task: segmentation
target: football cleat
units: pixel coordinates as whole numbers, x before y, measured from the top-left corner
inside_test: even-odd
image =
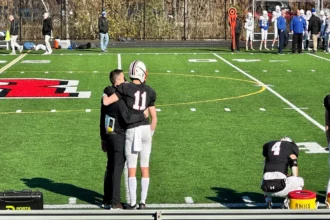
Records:
[[[272,204],[273,206],[272,201],[271,197],[265,196],[266,205],[266,209],[272,209]]]
[[[111,209],[111,205],[108,203],[102,203],[101,206],[101,208],[106,209]]]
[[[283,203],[282,207],[280,208],[285,209],[289,209],[289,202],[288,198],[286,198]]]
[[[125,204],[125,206],[123,208],[127,210],[136,210],[137,206],[136,208],[136,205],[132,206],[129,204]]]
[[[146,205],[145,204],[141,202],[139,205],[138,209],[140,209],[141,210],[146,208]]]

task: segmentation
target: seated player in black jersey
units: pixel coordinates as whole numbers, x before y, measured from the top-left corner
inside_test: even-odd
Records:
[[[292,139],[288,137],[285,137],[280,140],[268,142],[263,147],[263,155],[265,158],[265,162],[263,178],[261,186],[265,196],[266,204],[267,208],[272,208],[272,197],[277,197],[286,198],[283,205],[283,208],[287,208],[288,204],[288,200],[287,197],[290,192],[296,190],[301,190],[304,185],[304,181],[302,177],[298,177],[298,158],[299,150],[298,146],[294,143]],[[288,169],[289,165],[291,169],[291,176],[288,175]]]

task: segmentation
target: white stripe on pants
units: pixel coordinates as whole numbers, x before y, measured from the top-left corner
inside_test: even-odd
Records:
[[[20,46],[17,42],[18,35],[11,35],[11,41],[12,53],[15,53],[15,48],[16,46],[19,50]]]
[[[49,41],[50,40],[50,36],[49,35],[45,35],[45,41],[46,49],[48,50],[45,50],[49,53],[52,53],[52,49]]]

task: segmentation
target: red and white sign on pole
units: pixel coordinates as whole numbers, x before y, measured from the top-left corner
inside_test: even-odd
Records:
[[[232,49],[234,50],[236,49],[235,32],[236,24],[237,12],[236,8],[232,7],[228,9],[229,24],[230,24],[232,40]]]

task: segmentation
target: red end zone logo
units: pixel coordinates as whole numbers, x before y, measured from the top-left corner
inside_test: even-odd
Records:
[[[0,78],[0,99],[14,99],[37,98],[90,98],[92,92],[77,92],[78,80],[64,80],[50,79],[28,78]]]

